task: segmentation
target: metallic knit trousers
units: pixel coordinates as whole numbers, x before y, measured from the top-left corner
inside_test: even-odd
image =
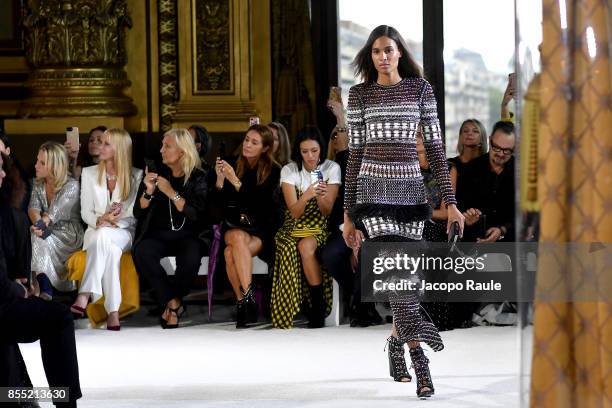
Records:
[[[410,295],[392,296],[389,299],[392,311],[393,318],[400,341],[404,342],[413,341],[423,342],[430,346],[434,351],[439,351],[443,349],[444,345],[437,329],[433,323],[424,319],[420,304],[420,300],[416,294],[408,294]],[[419,242],[400,236],[389,235],[376,237],[368,240],[374,242]]]

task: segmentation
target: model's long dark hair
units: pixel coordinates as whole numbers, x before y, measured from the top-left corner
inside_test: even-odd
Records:
[[[366,43],[357,54],[352,64],[356,76],[361,77],[362,81],[366,83],[374,83],[377,79],[378,73],[372,60],[372,47],[374,42],[381,37],[387,37],[395,41],[401,53],[398,65],[398,69],[399,75],[403,78],[423,78],[422,70],[409,51],[405,41],[396,29],[390,26],[384,25],[380,25],[371,32]]]

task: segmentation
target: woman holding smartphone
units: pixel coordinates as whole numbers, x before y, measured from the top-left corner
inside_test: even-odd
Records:
[[[135,213],[139,221],[138,235],[134,247],[134,259],[140,275],[146,277],[154,291],[156,301],[162,313],[158,319],[163,329],[179,328],[180,318],[185,310],[182,300],[188,293],[200,267],[202,254],[202,242],[198,236],[205,228],[205,210],[208,186],[206,172],[201,169],[201,161],[193,139],[187,129],[171,129],[164,134],[160,151],[164,166],[157,171],[148,164],[135,208]],[[174,280],[170,280],[160,264],[160,260],[165,257],[176,257],[176,267]]]
[[[431,85],[424,79],[420,68],[410,54],[403,38],[394,27],[383,25],[374,29],[353,62],[356,73],[362,77],[363,83],[353,86],[349,92],[347,121],[350,140],[344,206],[345,211],[343,235],[348,246],[359,248],[363,239],[382,242],[421,242],[424,225],[431,212],[425,192],[416,149],[416,132],[420,124],[423,132],[423,142],[427,158],[439,187],[447,212],[447,233],[453,223],[458,223],[462,232],[464,219],[457,207],[452,188],[436,110],[436,102]],[[444,346],[435,326],[421,317],[418,298],[413,292],[390,297],[394,320],[392,333],[388,340],[390,373],[396,381],[411,381],[404,358],[404,344],[408,343],[411,358],[417,377],[417,395],[424,398],[433,395],[434,389],[426,358],[419,342],[425,342],[435,351],[442,350]]]
[[[338,164],[330,160],[326,160],[326,146],[318,129],[314,127],[305,127],[297,133],[292,155],[292,161],[281,169],[281,187],[286,206],[284,223],[275,236],[276,250],[271,305],[273,327],[281,328],[292,328],[295,315],[299,312],[301,305],[306,305],[309,319],[309,327],[314,328],[323,327],[326,314],[331,310],[331,288],[332,278],[320,265],[317,254],[326,242],[329,236],[327,221],[336,199],[341,181],[341,171]]]
[[[83,168],[81,179],[81,217],[88,227],[85,233],[83,248],[87,253],[86,266],[77,298],[71,309],[76,315],[84,315],[85,308],[90,300],[94,302],[103,296],[105,300],[104,305],[108,314],[107,329],[116,331],[120,329],[118,312],[121,301],[121,295],[119,275],[120,260],[123,253],[131,248],[136,225],[136,220],[133,214],[133,208],[139,183],[142,177],[142,170],[132,167],[132,142],[129,133],[122,129],[110,129],[104,132],[100,152],[100,161],[98,165]]]
[[[28,213],[32,225],[31,230],[32,255],[31,262],[31,269],[39,284],[41,290],[40,297],[47,300],[51,300],[53,293],[53,288],[63,291],[75,290],[71,282],[66,280],[67,271],[65,265],[71,254],[81,248],[83,241],[83,230],[80,217],[80,193],[79,182],[68,175],[68,157],[66,149],[60,144],[55,142],[45,142],[39,149],[35,166],[36,176],[29,204]]]
[[[216,203],[222,204],[225,210],[224,237],[226,247],[224,251],[227,274],[237,299],[237,318],[236,327],[240,328],[257,321],[257,308],[252,283],[252,258],[257,255],[266,262],[271,262],[274,252],[274,235],[278,226],[276,213],[278,206],[274,199],[279,186],[280,174],[280,166],[274,161],[273,150],[274,139],[271,130],[266,126],[256,124],[249,127],[242,143],[242,150],[234,166],[219,158],[216,163],[216,188],[220,196]]]

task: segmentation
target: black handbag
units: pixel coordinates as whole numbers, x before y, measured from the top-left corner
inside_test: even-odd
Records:
[[[251,233],[256,230],[256,226],[254,218],[250,215],[246,213],[243,209],[236,205],[231,204],[226,207],[226,215],[223,222],[224,226],[228,229],[240,229],[248,233]]]

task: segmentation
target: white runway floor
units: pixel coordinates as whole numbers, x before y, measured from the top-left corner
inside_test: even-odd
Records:
[[[203,324],[201,312],[195,309],[185,322],[187,326],[176,330],[161,330],[152,318],[145,317],[144,312],[124,322],[121,332],[108,332],[104,330],[81,329],[76,332],[83,398],[79,402],[80,407],[295,407],[470,407],[518,407],[519,337],[515,327],[480,327],[441,332],[447,348],[438,354],[426,349],[437,395],[426,401],[417,400],[415,381],[407,384],[394,382],[388,375],[387,356],[383,350],[391,325],[352,329],[347,325],[313,330],[299,327],[288,331],[272,329],[267,325],[237,331],[232,322]],[[34,386],[46,386],[38,343],[20,346]]]

